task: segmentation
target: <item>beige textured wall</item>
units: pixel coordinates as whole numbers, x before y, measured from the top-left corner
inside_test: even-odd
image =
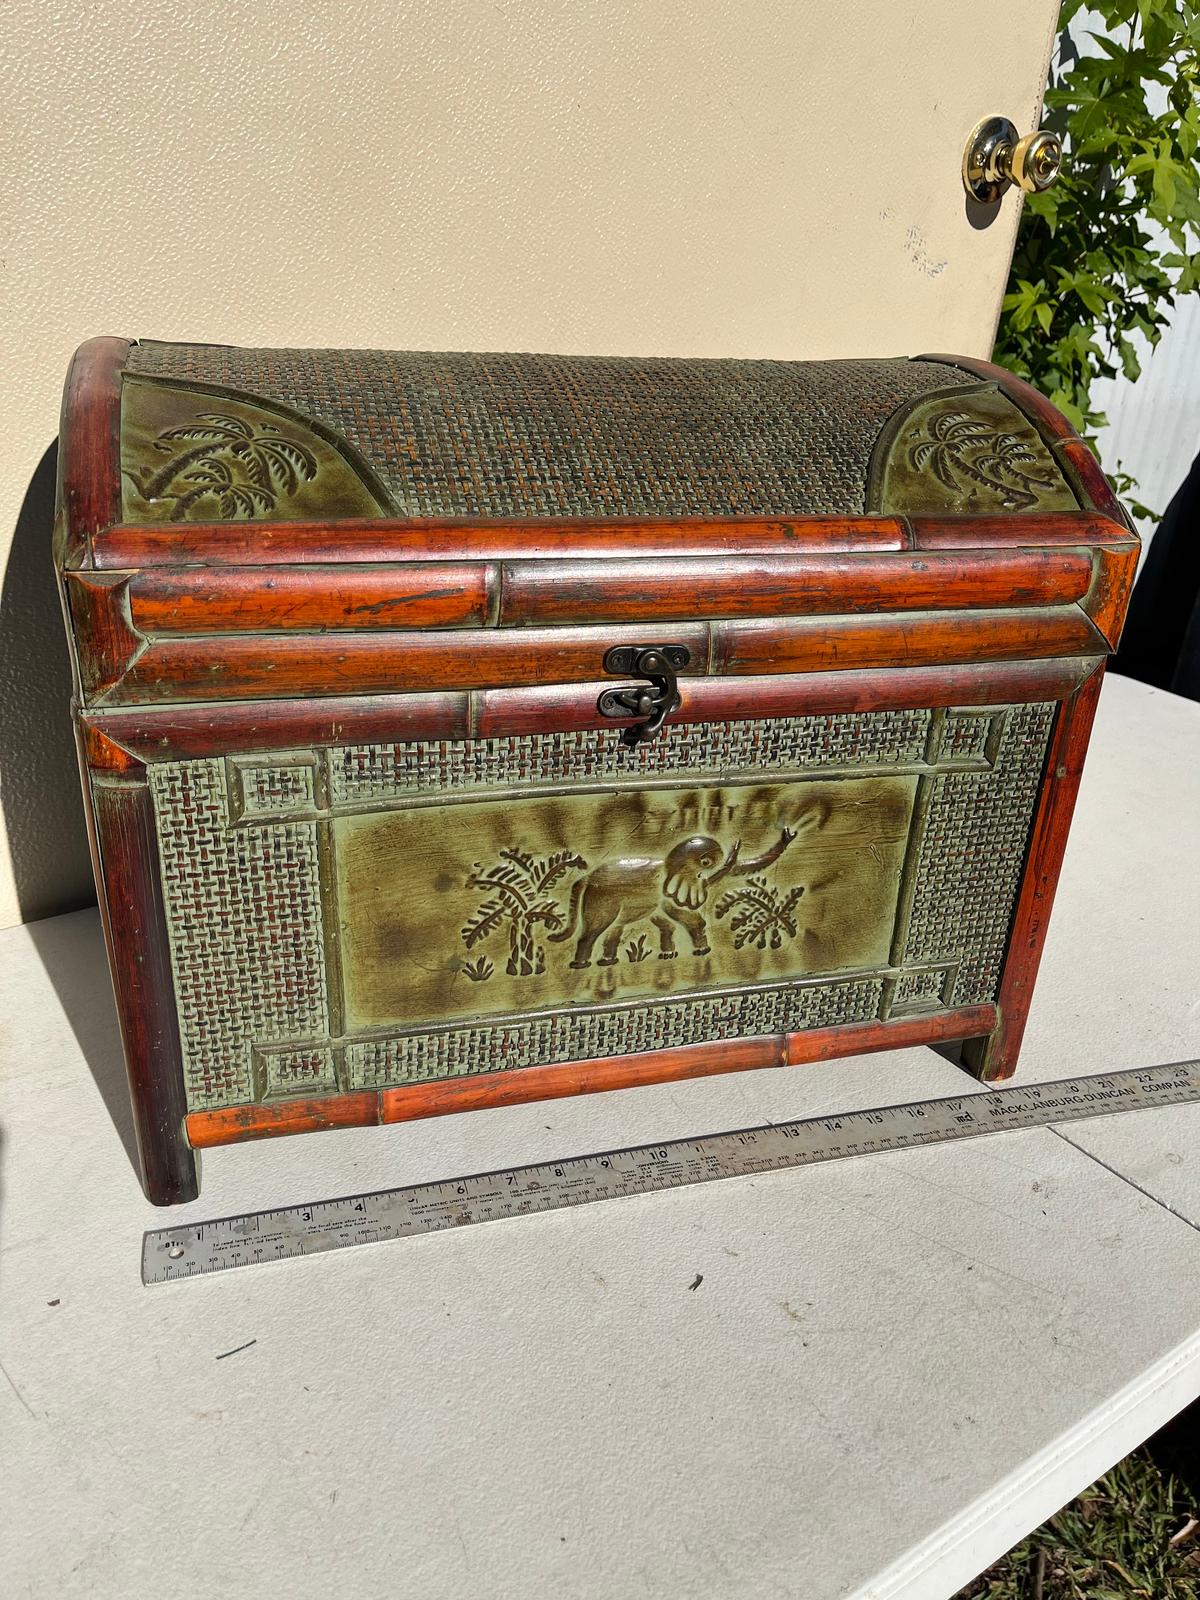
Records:
[[[1058,0],[1012,0],[981,49],[977,10],[959,0],[556,0],[17,0],[6,0],[0,32],[0,346],[4,353],[0,480],[0,878],[0,926],[78,903],[90,893],[66,717],[67,677],[48,565],[49,465],[62,374],[73,346],[98,332],[227,342],[803,356],[988,349],[1017,213],[1011,199],[986,229],[968,219],[956,173],[965,130],[992,111],[1033,126]]]

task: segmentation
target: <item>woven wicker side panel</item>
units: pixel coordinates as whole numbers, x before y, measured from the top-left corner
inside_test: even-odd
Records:
[[[655,740],[627,748],[618,729],[558,732],[476,741],[436,741],[348,747],[331,752],[329,767],[333,802],[359,805],[375,800],[440,798],[534,785],[569,786],[597,782],[634,782],[678,774],[699,777],[760,772],[764,774],[824,768],[882,768],[920,761],[926,748],[931,715],[927,710],[897,710],[856,715],[668,725]]]
[[[235,1104],[253,1098],[251,1047],[254,1043],[327,1037],[330,1028],[319,878],[317,824],[293,820],[260,828],[231,828],[225,763],[208,760],[158,764],[149,769],[159,835],[162,877],[169,927],[189,1105],[195,1108]]]
[[[951,940],[962,958],[952,993],[955,1006],[990,1002],[997,997],[1002,964],[1055,707],[1044,704],[1015,707],[1001,719],[950,713],[942,751],[962,751],[988,731],[998,744],[989,770],[943,772],[932,778],[929,808],[913,876],[913,902],[904,962],[917,963],[943,959]]]
[[[871,1020],[880,1014],[883,980],[871,977],[859,980],[823,983],[812,987],[783,987],[718,997],[688,998],[629,1009],[575,1014],[562,1013],[508,1025],[463,1027],[424,1035],[350,1043],[345,1049],[349,1081],[354,1087],[371,1088],[474,1074],[523,1066],[611,1056],[717,1040],[776,1035],[830,1025]]]

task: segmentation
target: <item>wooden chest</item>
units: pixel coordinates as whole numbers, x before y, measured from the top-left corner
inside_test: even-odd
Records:
[[[266,1135],[370,1123],[929,1042],[960,1043],[965,1064],[990,1079],[1013,1072],[1102,673],[1124,615],[1138,544],[1091,455],[1046,401],[996,367],[957,357],[806,363],[257,350],[96,339],[77,353],[65,388],[57,549],[77,675],[76,716],[95,861],[149,1197],[164,1205],[196,1195],[198,1148]]]

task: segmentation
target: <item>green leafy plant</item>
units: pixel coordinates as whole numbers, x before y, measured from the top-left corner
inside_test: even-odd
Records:
[[[1138,334],[1156,345],[1177,298],[1200,285],[1200,111],[1200,7],[1175,0],[1064,0],[1058,51],[1046,97],[1044,123],[1063,137],[1066,166],[1055,188],[1026,199],[994,357],[1046,393],[1090,442],[1107,420],[1092,402],[1092,386],[1097,377],[1139,376]],[[1110,469],[1110,476],[1122,494],[1137,486],[1128,476]],[[1155,515],[1134,501],[1135,514]],[[1087,32],[1087,54],[1077,47]]]

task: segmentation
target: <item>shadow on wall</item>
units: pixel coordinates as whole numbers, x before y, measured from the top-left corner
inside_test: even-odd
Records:
[[[90,904],[95,898],[70,715],[71,675],[51,554],[58,445],[50,445],[35,471],[21,507],[0,594],[0,810],[9,843],[20,921],[30,921]]]
[[[70,713],[72,681],[51,551],[58,449],[53,443],[42,457],[24,498],[0,592],[0,813],[8,836],[20,919],[29,923],[93,903],[95,896]],[[33,926],[30,935],[65,1009],[91,1073],[136,1172],[136,1143],[118,1027],[98,917],[84,917]]]

